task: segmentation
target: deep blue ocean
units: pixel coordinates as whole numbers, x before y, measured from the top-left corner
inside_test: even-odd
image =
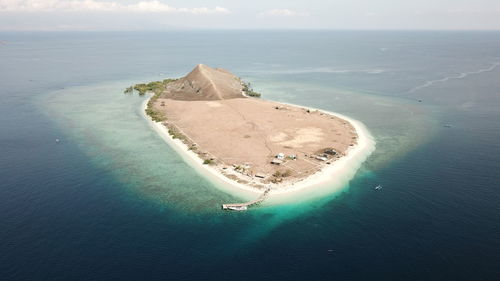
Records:
[[[175,31],[169,32],[44,32],[0,33],[0,281],[49,280],[436,280],[465,281],[500,280],[500,32],[336,31]],[[251,82],[265,98],[339,112],[362,121],[375,137],[377,148],[343,189],[320,198],[275,206],[264,206],[240,213],[221,212],[219,204],[239,200],[196,172],[151,129],[139,110],[144,98],[122,94],[124,87],[137,83],[182,76],[199,63],[225,68]],[[379,183],[384,189],[373,190]]]

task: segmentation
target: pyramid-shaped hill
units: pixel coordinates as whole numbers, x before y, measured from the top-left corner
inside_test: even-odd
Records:
[[[178,100],[222,100],[238,98],[245,98],[242,94],[242,85],[239,78],[230,72],[220,68],[212,68],[203,64],[199,64],[186,76],[168,84],[165,91],[160,97]]]

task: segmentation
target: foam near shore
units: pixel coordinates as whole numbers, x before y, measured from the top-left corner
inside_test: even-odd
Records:
[[[374,139],[366,127],[360,122],[340,114],[322,110],[318,111],[338,117],[347,121],[353,126],[358,136],[357,144],[349,148],[346,155],[331,164],[326,166],[320,171],[298,182],[276,186],[270,192],[264,204],[275,204],[296,201],[301,201],[324,196],[342,190],[353,177],[361,165],[375,149],[375,143]],[[144,112],[147,107],[148,100],[145,100],[142,105],[142,114],[148,121],[153,129],[175,150],[179,153],[184,160],[214,184],[214,186],[235,196],[245,199],[254,199],[261,194],[263,191],[254,187],[236,182],[226,177],[215,167],[208,165],[203,165],[203,160],[195,153],[188,148],[181,140],[172,138],[168,132],[167,128],[159,122],[155,122]],[[302,107],[292,104],[288,104],[291,106]],[[308,108],[312,111],[318,109]]]

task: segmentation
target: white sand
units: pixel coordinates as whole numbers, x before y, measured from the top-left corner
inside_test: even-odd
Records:
[[[373,137],[364,125],[358,121],[337,113],[319,110],[324,113],[336,116],[351,123],[355,129],[358,136],[357,144],[349,148],[345,155],[330,165],[326,165],[322,170],[306,178],[299,182],[292,184],[273,185],[273,189],[270,193],[264,204],[275,204],[296,201],[302,201],[314,198],[322,197],[342,190],[354,176],[361,165],[375,149],[375,142]],[[203,165],[203,161],[197,154],[192,151],[188,150],[188,146],[178,139],[173,139],[168,133],[168,129],[159,122],[153,122],[145,112],[148,100],[144,100],[142,107],[142,113],[149,122],[153,129],[175,150],[179,153],[184,160],[214,184],[214,186],[224,191],[246,200],[250,199],[254,199],[260,195],[263,191],[253,187],[238,183],[221,174],[218,168],[208,165]],[[292,104],[288,104],[291,106],[302,107]],[[312,111],[318,109],[308,108]]]

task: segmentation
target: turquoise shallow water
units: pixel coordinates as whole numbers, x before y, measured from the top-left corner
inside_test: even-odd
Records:
[[[141,111],[142,104],[147,97],[140,97],[121,94],[126,85],[142,82],[138,81],[111,82],[95,85],[71,87],[42,96],[40,103],[46,105],[46,113],[52,119],[58,121],[63,130],[68,132],[67,141],[76,143],[94,164],[109,171],[130,190],[162,202],[168,207],[193,212],[217,212],[221,203],[239,201],[249,198],[235,198],[228,194],[223,194],[216,188],[218,183],[212,182],[186,163],[175,151],[160,139],[148,124]],[[380,142],[369,169],[375,169],[380,165],[403,155],[431,137],[435,126],[426,114],[429,110],[418,108],[414,102],[373,96],[294,82],[260,82],[252,77],[248,77],[264,93],[269,93],[272,99],[304,105],[333,111],[339,109],[345,114],[354,115],[367,119],[376,124],[374,134]],[[328,95],[326,102],[316,103],[310,99],[311,92],[317,95]],[[346,183],[343,189],[332,189],[330,199],[349,186]],[[387,114],[393,116],[397,122],[385,122]],[[321,197],[319,201],[314,203],[308,201],[303,207],[325,201]],[[158,77],[150,77],[146,81],[158,80]],[[363,167],[362,172],[369,173],[368,167]],[[371,115],[363,116],[368,111]],[[303,201],[298,197],[296,201]]]
[[[7,45],[0,46],[2,98],[0,109],[1,124],[0,205],[0,270],[8,280],[157,280],[173,279],[194,280],[227,280],[237,275],[244,280],[330,280],[333,276],[340,280],[495,280],[498,275],[500,203],[498,179],[500,101],[498,91],[500,35],[493,32],[196,32],[183,33],[0,33]],[[220,212],[220,203],[240,199],[222,191],[190,167],[150,128],[139,110],[144,98],[121,94],[126,85],[182,75],[198,63],[227,68],[252,83],[265,98],[338,112],[362,121],[377,140],[377,148],[343,189],[323,197],[297,203],[262,207],[243,213]],[[376,184],[384,185],[381,191],[372,190]]]

